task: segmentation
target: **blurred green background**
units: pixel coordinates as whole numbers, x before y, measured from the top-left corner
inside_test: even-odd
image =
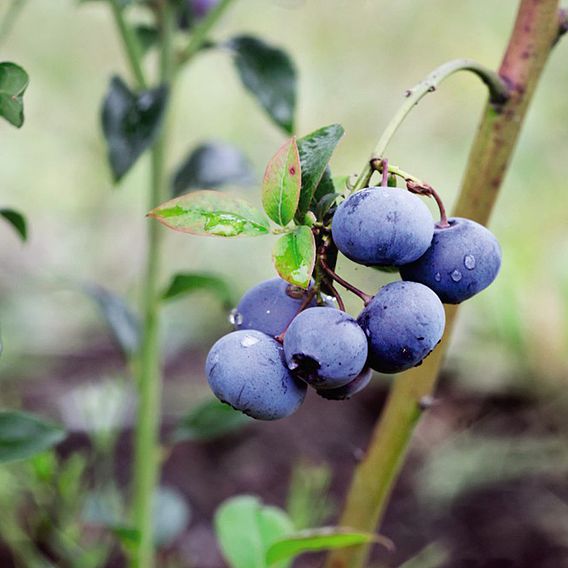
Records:
[[[14,60],[27,70],[32,80],[25,97],[26,123],[20,131],[0,123],[0,192],[3,205],[23,210],[30,224],[30,241],[23,246],[5,224],[0,226],[0,317],[4,350],[0,365],[5,404],[17,403],[25,393],[40,393],[45,411],[61,419],[61,398],[67,387],[53,371],[61,361],[100,347],[106,328],[91,303],[78,288],[86,282],[99,283],[127,298],[135,308],[143,263],[147,205],[148,159],[142,159],[119,187],[112,187],[99,120],[100,105],[112,73],[129,77],[108,7],[104,2],[83,3],[60,0],[30,0],[0,50],[0,60]],[[447,364],[454,389],[477,396],[528,395],[565,414],[568,371],[568,45],[560,43],[546,68],[490,225],[503,246],[503,268],[495,284],[463,306]],[[493,68],[498,66],[517,8],[517,1],[381,0],[239,0],[214,34],[219,40],[247,31],[285,48],[296,62],[300,76],[297,133],[302,135],[331,122],[341,122],[347,133],[331,161],[334,174],[353,174],[360,170],[380,133],[402,99],[403,92],[443,61],[459,57],[472,57]],[[181,76],[172,123],[171,170],[201,140],[224,140],[238,145],[252,161],[260,179],[264,166],[284,138],[240,86],[227,52],[207,50]],[[452,208],[472,139],[486,95],[482,84],[466,73],[452,79],[420,104],[395,139],[388,154],[391,161],[434,185]],[[205,350],[227,329],[226,312],[205,292],[168,306],[163,313],[165,350],[172,356],[189,346],[194,356],[165,394],[165,415],[179,415],[208,395],[201,368]],[[241,240],[204,239],[168,232],[164,278],[175,271],[202,270],[218,272],[233,281],[238,294],[274,273],[271,263],[272,238]],[[390,278],[342,259],[338,270],[371,293]],[[457,424],[439,417],[440,430],[424,434],[424,444],[447,438]],[[95,381],[108,372],[103,360],[77,373]],[[480,454],[476,463],[484,465],[505,454]],[[258,186],[240,192],[258,203]],[[57,383],[59,388],[45,389],[46,375]],[[354,314],[361,307],[351,298],[348,307]],[[559,418],[559,436],[568,422]],[[452,463],[463,464],[459,451]],[[564,471],[555,460],[551,468]]]

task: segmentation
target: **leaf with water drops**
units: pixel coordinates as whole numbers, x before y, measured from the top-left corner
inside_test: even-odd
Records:
[[[292,220],[297,209],[300,197],[302,173],[298,148],[295,137],[293,137],[282,145],[277,152],[269,162],[264,175],[262,191],[262,203],[267,214],[277,224],[285,226]]]
[[[273,252],[273,257],[274,265],[279,275],[285,280],[294,285],[307,289],[309,285],[315,263],[316,251],[315,239],[310,228],[306,226],[298,226],[294,232],[283,235],[276,243]]]
[[[151,211],[148,216],[156,219],[165,226],[176,231],[202,236],[236,237],[241,236],[257,236],[267,234],[269,230],[269,223],[262,213],[243,199],[215,191],[204,190],[184,195],[166,202]]]

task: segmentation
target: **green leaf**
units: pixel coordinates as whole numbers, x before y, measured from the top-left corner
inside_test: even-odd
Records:
[[[257,498],[252,496],[238,496],[224,502],[216,512],[214,522],[217,536],[223,555],[232,568],[266,568],[266,552],[274,542],[285,537],[293,532],[293,526],[287,514],[278,508],[263,506]],[[289,567],[289,561],[278,564],[279,568]]]
[[[228,47],[234,51],[236,67],[243,85],[257,99],[273,121],[288,133],[292,134],[294,130],[294,115],[296,103],[296,71],[293,63],[287,54],[281,49],[271,46],[259,39],[243,35],[232,39],[227,43]]]
[[[148,216],[153,217],[169,228],[178,231],[196,235],[205,236],[236,237],[241,236],[257,236],[267,234],[269,230],[269,223],[262,213],[242,199],[219,192],[205,190],[184,195],[166,202],[150,212]]]
[[[335,180],[332,176],[331,171],[329,167],[327,167],[314,193],[312,200],[312,208],[319,203],[324,196],[328,194],[337,192],[340,193],[343,191],[340,189],[335,189],[342,186],[335,186]]]
[[[255,178],[251,165],[247,158],[241,153],[239,149],[229,144],[218,142],[203,143],[193,150],[186,158],[177,171],[172,183],[174,196],[178,196],[187,190],[204,189],[216,189],[227,184],[243,186],[251,185]]]
[[[65,439],[66,433],[60,426],[47,422],[32,414],[13,411],[0,411],[0,464],[28,458],[49,449]]]
[[[27,241],[27,223],[25,218],[22,214],[15,210],[6,208],[7,209],[0,209],[0,214],[7,222],[11,224],[16,231],[20,237],[22,241]]]
[[[212,399],[192,409],[186,416],[184,416],[178,424],[173,436],[174,443],[189,440],[207,441],[215,439],[240,429],[244,426],[252,422],[252,419],[240,412],[235,410],[227,404],[222,403],[216,399]]]
[[[314,552],[342,548],[374,542],[380,542],[391,550],[393,546],[388,539],[374,534],[357,532],[339,527],[328,527],[297,532],[273,543],[268,550],[266,556],[267,564],[271,566],[280,561],[294,558],[299,555],[306,552]]]
[[[153,26],[145,25],[139,25],[134,28],[141,50],[144,55],[152,48],[157,45],[159,38],[159,30]]]
[[[113,77],[103,105],[102,114],[102,125],[108,148],[108,156],[114,179],[117,182],[127,173],[144,151],[150,147],[158,135],[161,128],[168,100],[168,87],[162,86],[136,94],[129,90],[128,86],[118,77]]]
[[[298,139],[298,147],[300,156],[302,173],[302,186],[297,215],[297,219],[302,219],[308,210],[315,192],[325,172],[332,155],[339,141],[344,134],[344,130],[342,126],[338,124],[332,124],[311,133],[304,137]]]
[[[276,243],[273,252],[273,257],[274,265],[279,275],[285,280],[294,285],[307,289],[309,285],[315,263],[316,249],[315,240],[312,232],[308,226],[298,226],[294,232],[283,235]]]
[[[222,277],[217,275],[204,273],[178,273],[172,279],[168,287],[164,292],[162,298],[164,300],[168,300],[203,290],[210,291],[216,295],[226,308],[233,307],[233,295],[231,287],[228,281]]]
[[[262,190],[262,201],[265,211],[272,220],[281,226],[285,226],[294,218],[300,197],[302,173],[297,143],[294,137],[282,145],[269,162],[265,171]]]
[[[23,104],[23,95],[29,83],[29,76],[23,68],[11,62],[0,62],[0,116],[4,117],[11,124],[19,128],[23,125],[24,121]]]
[[[126,356],[130,356],[137,352],[140,344],[141,332],[140,323],[137,317],[131,310],[122,298],[107,289],[97,285],[86,285],[84,290],[95,302],[106,322],[116,342]]]

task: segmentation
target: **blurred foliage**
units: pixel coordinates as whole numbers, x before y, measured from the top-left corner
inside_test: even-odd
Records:
[[[147,162],[136,164],[119,193],[111,193],[104,161],[104,147],[97,116],[110,74],[125,69],[105,2],[53,2],[37,0],[22,10],[3,43],[4,58],[19,61],[33,78],[34,88],[26,93],[27,125],[20,131],[0,125],[0,180],[5,202],[29,214],[32,232],[28,248],[20,249],[7,229],[2,228],[0,299],[4,335],[9,343],[4,370],[35,362],[25,354],[73,352],[90,344],[96,316],[54,285],[60,278],[108,283],[122,295],[131,295],[142,262],[145,206],[139,190],[146,185]],[[467,0],[456,10],[445,10],[442,24],[436,14],[443,4],[428,6],[405,0],[395,3],[335,2],[332,10],[324,0],[291,3],[253,0],[236,5],[225,18],[218,35],[227,38],[241,31],[270,38],[276,28],[288,30],[277,42],[295,58],[302,97],[298,106],[297,131],[302,135],[324,123],[342,122],[347,134],[333,159],[334,175],[357,172],[405,90],[442,60],[469,55],[495,67],[509,31],[514,10],[514,3],[492,4],[490,19],[482,2]],[[562,64],[567,47],[561,42],[545,74],[492,223],[504,249],[503,270],[495,285],[465,307],[449,363],[471,389],[552,388],[566,375],[568,335],[568,277],[563,253],[566,249],[565,216],[568,200],[564,187],[564,131],[559,116],[566,116],[568,77]],[[238,88],[238,79],[230,70],[232,62],[217,50],[200,53],[191,71],[180,78],[180,100],[173,124],[174,160],[180,164],[188,146],[212,138],[235,145],[251,158],[257,179],[282,138],[254,108],[254,102]],[[457,77],[424,102],[394,142],[390,158],[436,186],[451,204],[455,195],[484,94],[468,77]],[[273,274],[270,239],[253,243],[202,241],[167,234],[169,251],[165,271],[218,271],[232,280],[240,291]],[[190,298],[167,311],[168,331],[166,343],[172,351],[185,342],[209,342],[224,325],[224,313],[214,300]],[[371,293],[390,276],[368,275],[341,258],[342,270]],[[390,23],[377,35],[374,23],[380,19]],[[399,30],[421,29],[400,39]],[[358,310],[357,300],[349,300],[348,309]],[[29,29],[35,30],[36,41],[29,43]],[[243,259],[256,258],[243,269]]]

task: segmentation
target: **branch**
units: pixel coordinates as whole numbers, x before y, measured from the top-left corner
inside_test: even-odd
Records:
[[[506,102],[509,96],[508,86],[497,73],[488,69],[475,61],[467,59],[456,59],[443,64],[430,73],[424,80],[405,92],[405,100],[387,126],[376,146],[369,162],[365,166],[358,177],[354,187],[354,191],[367,187],[372,175],[372,170],[370,162],[384,158],[384,153],[388,144],[409,113],[418,103],[423,98],[429,93],[435,92],[438,86],[447,78],[460,71],[469,71],[479,77],[489,90],[491,104],[498,106]]]
[[[486,224],[492,210],[510,160],[530,102],[544,66],[558,35],[558,0],[522,0],[518,11],[516,23],[498,75],[511,87],[511,96],[499,113],[489,101],[486,106],[478,132],[471,151],[461,192],[455,211],[457,215],[465,216]],[[446,306],[446,331],[441,344],[421,366],[397,377],[364,459],[357,467],[340,523],[358,530],[373,531],[382,519],[394,485],[402,468],[414,429],[423,411],[420,401],[425,397],[432,396],[452,331],[458,306]],[[370,550],[366,545],[332,552],[328,558],[326,568],[359,568],[363,566]]]

